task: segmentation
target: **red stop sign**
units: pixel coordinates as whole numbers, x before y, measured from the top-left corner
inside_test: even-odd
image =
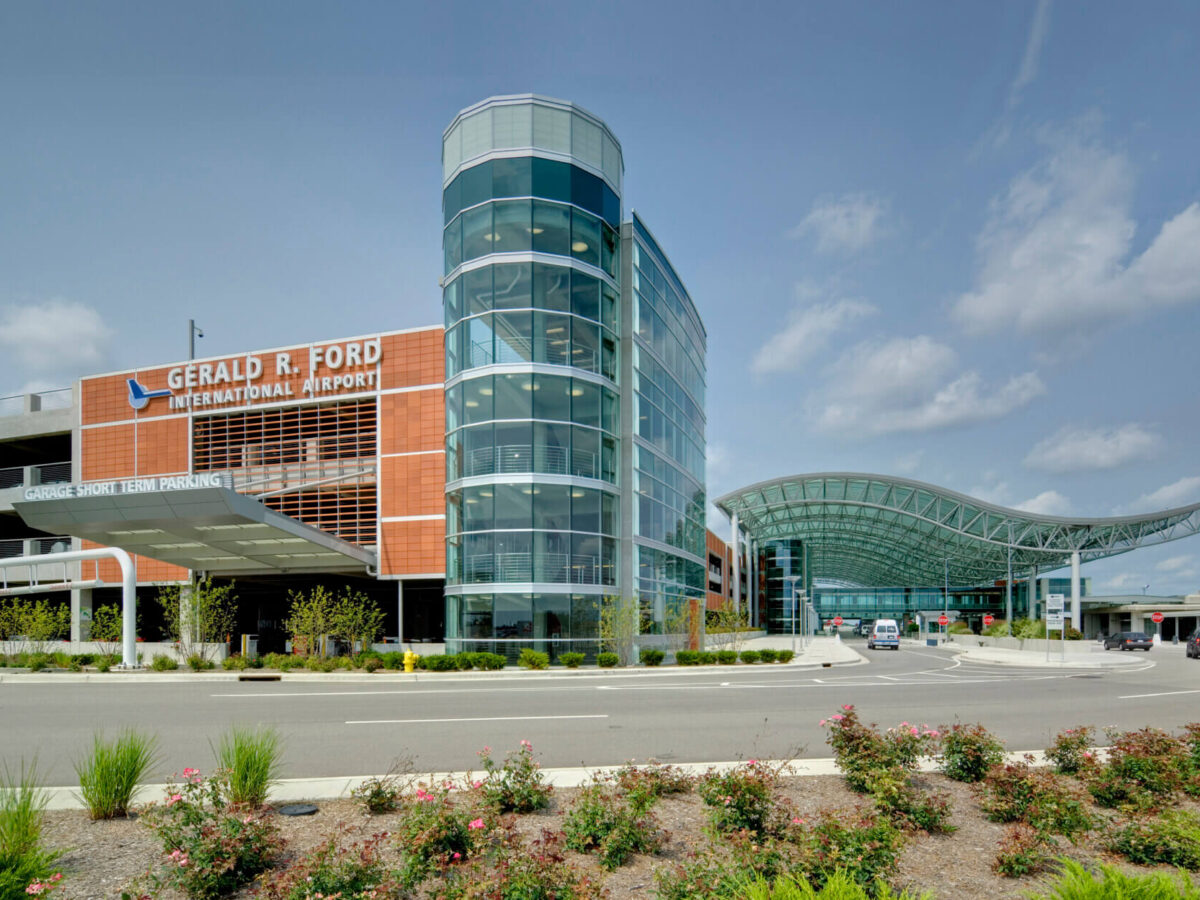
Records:
[[[1157,624],[1162,622],[1165,616],[1160,612],[1154,612],[1151,617],[1152,621]]]
[[[843,623],[843,619],[840,615],[834,617],[832,621],[835,627],[841,626]]]
[[[944,626],[948,625],[949,621],[949,617],[943,614],[938,619],[938,623],[940,626]]]
[[[994,617],[990,614],[986,614],[983,618],[983,622],[984,626],[991,626],[995,621]]]

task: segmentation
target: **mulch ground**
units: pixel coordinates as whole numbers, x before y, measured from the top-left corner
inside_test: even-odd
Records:
[[[972,787],[935,775],[920,776],[923,786],[950,794],[956,831],[948,835],[912,835],[907,841],[899,864],[891,879],[894,885],[929,891],[939,900],[966,898],[1022,898],[1045,884],[1048,876],[1012,879],[995,876],[990,868],[1007,827],[985,820]],[[159,847],[151,831],[135,819],[93,822],[79,811],[54,811],[46,814],[45,844],[67,851],[60,863],[65,876],[61,896],[73,900],[115,900],[123,888],[160,859]],[[702,801],[694,794],[663,798],[653,812],[670,836],[661,852],[653,856],[640,855],[614,873],[606,873],[591,857],[568,852],[568,861],[600,880],[613,900],[654,897],[654,870],[684,860],[690,850],[705,846],[709,839],[704,830],[706,818]],[[287,858],[295,858],[341,829],[347,844],[395,828],[396,815],[367,816],[353,800],[320,801],[318,814],[304,818],[279,816],[276,820],[287,843]],[[781,791],[804,817],[816,815],[820,810],[867,805],[863,797],[849,791],[840,776],[785,777]],[[530,838],[539,836],[543,828],[558,829],[577,790],[558,789],[548,809],[518,818],[518,829]],[[1061,841],[1061,854],[1087,863],[1108,862],[1130,871],[1147,871],[1110,856],[1091,837],[1074,846]],[[1180,806],[1200,813],[1200,804],[1185,800]],[[253,893],[248,889],[233,896],[248,899]],[[161,900],[180,900],[175,894],[164,893]],[[1095,808],[1096,813],[1109,817],[1111,812]]]

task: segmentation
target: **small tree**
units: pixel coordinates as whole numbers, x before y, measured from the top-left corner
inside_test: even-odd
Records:
[[[344,641],[349,645],[351,655],[355,652],[356,645],[363,651],[367,651],[382,630],[385,614],[375,601],[362,592],[352,590],[347,586],[332,604],[329,620],[329,634],[340,641]]]
[[[668,648],[673,652],[689,648],[694,634],[699,635],[698,618],[702,613],[697,608],[703,601],[693,601],[689,598],[684,597],[668,603],[663,627],[663,631]]]
[[[294,591],[289,592],[289,615],[285,623],[285,628],[292,636],[294,650],[299,647],[301,652],[318,655],[324,658],[325,651],[323,638],[332,632],[332,624],[334,608],[334,598],[326,587],[318,585],[307,594]]]
[[[213,645],[227,643],[235,625],[237,600],[233,581],[226,585],[214,585],[211,576],[202,580],[195,580],[188,586],[170,585],[160,588],[157,598],[163,614],[164,630],[169,640],[177,644],[185,656],[197,655],[206,660],[214,656]]]
[[[741,652],[745,639],[743,630],[748,624],[747,613],[728,600],[722,607],[709,613],[713,626],[708,630],[706,637],[716,646]]]
[[[51,643],[67,636],[70,626],[70,609],[68,604],[51,602],[45,599],[32,600],[25,598],[12,598],[0,614],[0,628],[4,629],[6,639],[22,638],[28,651],[34,653],[47,653]]]
[[[91,640],[96,642],[101,653],[110,656],[115,655],[119,652],[123,638],[123,611],[121,607],[116,605],[104,605],[96,608],[93,613],[91,628]],[[137,630],[140,630],[140,614],[137,621]]]
[[[610,595],[603,598],[599,606],[599,634],[601,650],[617,653],[621,667],[633,664],[633,642],[639,631],[639,608],[635,598],[629,599]]]

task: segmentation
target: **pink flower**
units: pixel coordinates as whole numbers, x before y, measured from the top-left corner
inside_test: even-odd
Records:
[[[50,881],[53,882],[57,882],[62,879],[63,875],[60,871],[51,876]]]
[[[40,882],[33,882],[26,887],[25,893],[32,895],[37,895],[43,893],[44,887]]]
[[[454,852],[452,856],[453,861],[454,860],[458,860],[462,858],[460,852]]]
[[[531,749],[531,744],[528,740],[522,739],[520,742],[521,746],[528,749]]]
[[[842,706],[842,709],[848,711],[852,709],[852,705],[847,704]]]
[[[242,823],[243,824],[249,824],[252,820],[252,816],[248,815],[243,818]]]
[[[844,716],[840,714],[835,714],[830,718],[834,721],[840,721],[844,719]]]
[[[919,732],[918,728],[914,727],[913,726],[910,730],[911,735],[916,736],[920,733]]]
[[[482,786],[483,782],[479,780],[477,780],[472,783],[472,788],[476,789],[480,788]]]
[[[823,727],[827,724],[827,720],[826,719],[822,719],[819,724]]]
[[[171,806],[178,802],[182,800],[181,794],[172,794],[167,800],[166,805]]]
[[[1093,756],[1091,752],[1085,751],[1083,754],[1084,758],[1089,759]]]
[[[753,766],[757,764],[757,760],[755,759],[750,759],[748,765]]]
[[[195,776],[200,774],[199,770],[194,768],[185,768],[182,774],[184,778],[191,778]]]
[[[475,830],[480,829],[484,827],[484,823],[482,817],[472,820],[468,825],[469,830]]]
[[[792,825],[798,825],[803,824],[803,819],[796,817],[791,820]]]

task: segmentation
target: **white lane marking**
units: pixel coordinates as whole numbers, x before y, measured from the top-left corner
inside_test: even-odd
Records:
[[[1200,690],[1183,690],[1175,691],[1119,696],[1118,699],[1137,699],[1176,695],[1200,693]]]
[[[601,719],[608,718],[608,714],[593,714],[589,715],[548,715],[497,717],[441,718],[396,719],[384,720],[349,720],[344,723],[350,725],[403,724],[446,723],[467,722],[508,721],[552,720],[567,719]]]
[[[882,674],[877,677],[884,679],[886,679],[889,681],[895,681],[899,680],[897,676],[882,675]]]

